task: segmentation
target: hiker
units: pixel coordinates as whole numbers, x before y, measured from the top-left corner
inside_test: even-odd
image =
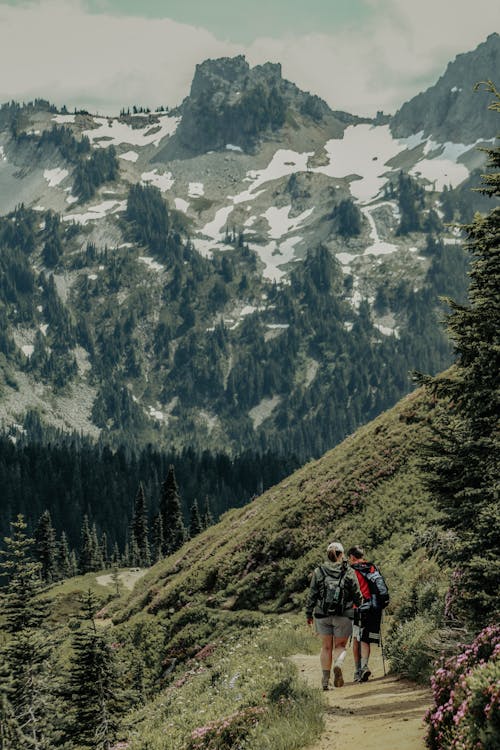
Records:
[[[320,654],[320,662],[322,670],[322,689],[328,691],[332,664],[334,668],[334,687],[342,687],[344,683],[342,667],[346,654],[346,643],[352,632],[352,621],[355,605],[361,605],[362,598],[356,575],[344,558],[344,547],[338,542],[331,542],[327,547],[327,560],[313,571],[306,603],[307,625],[315,624],[316,633],[322,637],[322,644]]]
[[[366,560],[364,551],[361,547],[353,546],[348,550],[347,555],[351,567],[356,574],[363,599],[362,605],[354,609],[353,642],[353,653],[355,665],[354,682],[366,682],[372,674],[368,665],[372,642],[380,646],[381,638],[380,633],[383,608],[389,603],[389,596],[386,584],[377,567],[372,563]]]

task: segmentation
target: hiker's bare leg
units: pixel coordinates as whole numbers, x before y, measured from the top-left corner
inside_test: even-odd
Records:
[[[333,655],[334,663],[334,686],[337,688],[344,686],[344,681],[342,671],[342,665],[346,655],[346,650],[347,638],[334,638],[334,645]]]
[[[327,690],[329,685],[332,660],[333,644],[333,635],[322,635],[322,645],[320,653],[320,662],[322,669],[322,686],[324,690]]]
[[[355,664],[359,663],[361,658],[360,651],[360,643],[357,638],[353,637],[353,656]]]
[[[322,669],[330,671],[332,663],[333,643],[333,636],[327,635],[322,637],[322,645],[320,653],[320,661]]]

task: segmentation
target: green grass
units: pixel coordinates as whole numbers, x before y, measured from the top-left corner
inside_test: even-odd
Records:
[[[273,617],[252,631],[245,630],[226,636],[187,663],[174,674],[173,682],[156,696],[154,701],[128,716],[129,729],[126,734],[131,750],[179,750],[188,746],[193,732],[226,719],[231,726],[239,720],[242,725],[241,747],[256,750],[272,747],[278,750],[293,750],[313,741],[321,733],[323,704],[320,692],[304,686],[298,679],[296,667],[284,657],[297,651],[307,652],[310,640],[304,632],[302,619]],[[213,747],[222,750],[235,746],[224,742],[224,738],[219,736],[216,745],[203,744],[199,747]],[[244,722],[245,712],[257,709],[258,724]]]

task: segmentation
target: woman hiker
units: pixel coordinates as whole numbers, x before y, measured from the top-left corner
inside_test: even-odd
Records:
[[[322,689],[328,691],[332,664],[334,668],[334,687],[342,687],[344,683],[342,671],[342,665],[346,655],[346,643],[352,632],[352,624],[354,613],[354,605],[359,606],[363,601],[356,575],[344,558],[344,547],[338,542],[331,542],[327,548],[327,560],[315,569],[312,576],[306,603],[306,614],[308,626],[314,623],[316,632],[322,639],[320,658],[322,673]]]

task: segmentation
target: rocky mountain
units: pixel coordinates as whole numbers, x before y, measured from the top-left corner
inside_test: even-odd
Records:
[[[116,443],[169,445],[293,452],[303,460],[326,450],[412,388],[409,370],[439,371],[450,362],[450,348],[440,328],[440,294],[464,299],[467,281],[460,232],[446,222],[469,218],[482,199],[468,191],[483,157],[473,144],[492,137],[485,101],[480,102],[468,82],[495,75],[486,66],[497,59],[498,35],[493,35],[475,51],[458,57],[427,96],[425,123],[419,97],[403,106],[394,118],[369,121],[331,110],[321,99],[282,79],[280,65],[249,66],[243,57],[207,61],[197,66],[189,97],[174,111],[124,111],[116,118],[56,109],[46,102],[4,104],[0,110],[0,417],[6,426],[23,422],[32,409],[44,420],[65,430],[77,430]],[[458,110],[445,105],[461,74]],[[433,112],[441,113],[439,131],[431,125]],[[469,120],[466,130],[457,131],[455,122]]]
[[[500,69],[500,34],[493,33],[473,51],[458,55],[455,60],[449,63],[445,72],[434,85],[403,105],[391,120],[391,131],[395,137],[406,137],[421,131],[426,138],[432,138],[438,143],[449,141],[466,144],[472,144],[478,139],[478,132],[484,138],[493,138],[497,136],[497,125],[493,111],[485,111],[478,95],[471,97],[471,92],[478,83],[494,79]]]

